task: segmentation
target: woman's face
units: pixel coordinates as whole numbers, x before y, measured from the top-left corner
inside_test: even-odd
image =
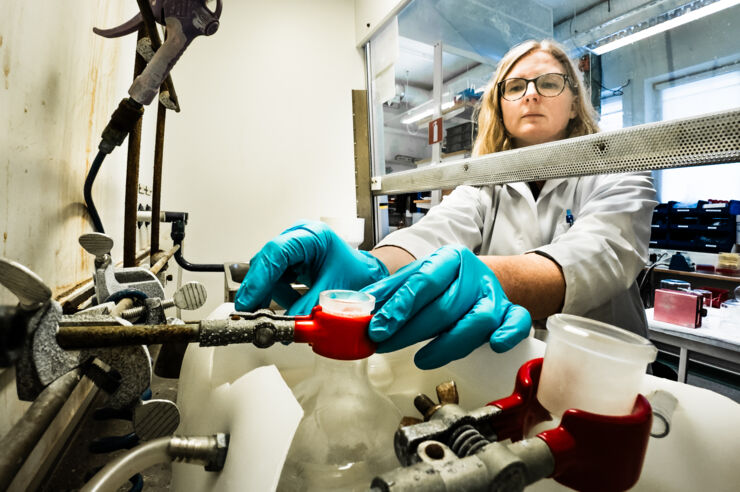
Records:
[[[532,145],[558,140],[566,137],[566,128],[570,120],[576,116],[575,96],[567,83],[564,90],[559,95],[552,97],[541,96],[536,90],[534,83],[530,82],[523,97],[513,102],[500,97],[500,101],[504,124],[510,136],[513,146],[517,148]],[[535,51],[520,59],[503,79],[516,78],[533,79],[543,74],[552,73],[565,73],[563,67],[552,55],[544,51]]]

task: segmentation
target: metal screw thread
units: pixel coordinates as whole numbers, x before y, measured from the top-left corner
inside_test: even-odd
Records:
[[[456,430],[450,437],[450,447],[457,456],[461,458],[472,455],[491,442],[471,425],[463,425]]]
[[[210,436],[199,436],[195,437],[173,436],[170,440],[168,451],[173,460],[177,462],[193,463],[203,465],[209,470],[219,470],[223,467],[228,447],[228,435],[224,434],[218,434]]]
[[[140,306],[128,309],[123,311],[121,316],[125,319],[129,319],[134,318],[141,316],[145,312],[146,306]],[[163,300],[161,304],[163,309],[167,309],[172,307],[176,304],[172,298],[167,300]]]

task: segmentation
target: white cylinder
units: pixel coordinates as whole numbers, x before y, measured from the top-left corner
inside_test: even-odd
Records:
[[[572,408],[603,415],[626,415],[631,413],[647,364],[655,360],[657,353],[655,346],[643,337],[611,325],[572,315],[558,314],[549,317],[547,323],[548,332],[547,345],[537,395],[541,404],[554,415],[559,417],[568,409]]]
[[[320,292],[319,304],[324,312],[334,315],[346,317],[361,317],[370,315],[375,305],[375,299],[372,295],[361,292],[349,290],[329,290]]]

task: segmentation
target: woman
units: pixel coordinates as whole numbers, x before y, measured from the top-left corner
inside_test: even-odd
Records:
[[[236,309],[253,309],[273,298],[294,313],[306,313],[315,303],[320,291],[329,288],[363,289],[375,296],[380,307],[369,326],[370,337],[379,343],[379,352],[396,350],[429,338],[435,338],[416,353],[415,362],[420,368],[433,368],[464,356],[487,341],[496,352],[508,350],[530,333],[531,322],[558,312],[576,314],[611,323],[645,335],[646,322],[635,279],[645,260],[655,193],[648,174],[631,174],[586,177],[479,187],[459,186],[416,225],[393,233],[380,242],[371,253],[351,251],[333,233],[319,223],[299,223],[271,242],[254,258],[248,275],[237,294]],[[479,155],[549,142],[597,132],[591,107],[574,68],[563,49],[552,41],[527,41],[505,54],[484,94],[478,118],[479,130],[473,153]],[[302,299],[287,288],[286,269],[299,272],[299,279],[312,287]]]

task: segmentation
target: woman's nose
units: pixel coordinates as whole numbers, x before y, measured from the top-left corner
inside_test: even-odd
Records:
[[[527,88],[524,95],[525,98],[533,97],[537,97],[539,95],[536,89],[535,83],[534,81],[530,81],[528,82],[527,83]]]

